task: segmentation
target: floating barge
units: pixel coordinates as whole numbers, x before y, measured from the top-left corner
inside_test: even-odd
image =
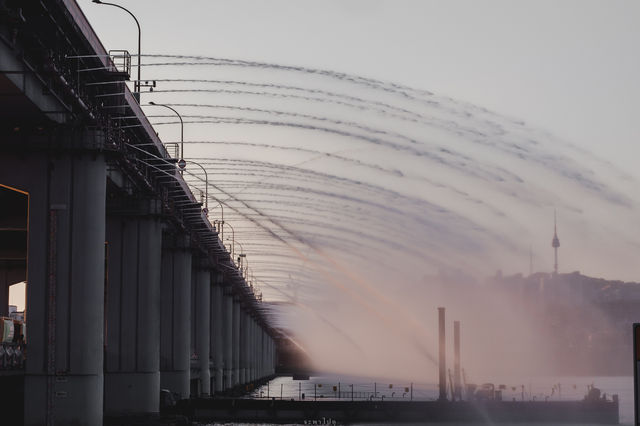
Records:
[[[418,423],[477,422],[485,425],[488,421],[498,423],[518,423],[619,424],[619,400],[581,401],[431,401],[312,401],[233,399],[193,399],[186,402],[186,406],[181,407],[191,419],[200,422],[222,422],[324,424],[389,423]]]

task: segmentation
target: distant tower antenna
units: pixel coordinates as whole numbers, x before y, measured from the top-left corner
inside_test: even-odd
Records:
[[[557,234],[557,227],[556,212],[554,209],[554,235],[552,241],[552,246],[554,249],[554,274],[558,274],[558,248],[560,247],[560,243]]]
[[[529,275],[532,275],[533,273],[533,260],[532,247],[530,244],[529,257],[530,262],[529,267]]]

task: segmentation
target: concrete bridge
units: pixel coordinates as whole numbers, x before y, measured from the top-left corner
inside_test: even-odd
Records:
[[[24,423],[28,425],[60,424],[89,425],[101,424],[105,415],[158,413],[160,389],[168,389],[182,398],[212,395],[274,374],[276,331],[269,326],[264,309],[225,248],[202,206],[192,193],[125,82],[128,73],[116,67],[74,0],[0,1],[0,316],[7,314],[8,286],[20,281],[27,281],[26,334],[26,366],[24,372]]]

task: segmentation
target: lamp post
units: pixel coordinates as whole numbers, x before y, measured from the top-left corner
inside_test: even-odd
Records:
[[[221,221],[224,222],[224,209],[222,204],[218,199],[214,197],[213,199],[220,205],[221,209]],[[221,232],[221,240],[224,241],[224,230],[222,226],[220,230]]]
[[[246,281],[245,263],[249,263],[246,260],[246,252],[245,254],[243,249],[241,246],[243,253],[239,254],[238,259],[240,264],[240,268],[241,276],[245,279],[245,283]]]
[[[159,106],[167,108],[173,111],[178,117],[180,121],[181,126],[180,159],[184,159],[184,123],[182,118],[180,114],[173,108],[165,104],[158,104],[153,102],[149,102],[149,105],[155,106]]]
[[[137,26],[138,30],[138,50],[137,54],[138,58],[138,67],[137,80],[134,84],[134,97],[140,104],[140,93],[141,71],[141,30],[140,25],[136,17],[129,10],[124,7],[117,4],[112,3],[104,2],[100,0],[93,0],[93,3],[113,6],[123,10],[129,14],[134,20]]]
[[[244,253],[244,249],[242,244],[238,241],[237,243],[240,247],[240,253],[237,258],[238,267],[239,267],[241,271],[242,273],[242,267],[239,265],[243,264],[243,260],[246,256]]]
[[[179,162],[178,165],[180,167],[181,171],[185,168],[186,168],[187,163],[192,163],[200,167],[203,171],[205,175],[205,215],[208,216],[208,211],[209,213],[208,206],[208,175],[206,170],[202,165],[197,162],[191,160],[187,161],[183,159],[182,158],[182,162]]]
[[[248,261],[247,263],[247,276],[249,279],[249,286],[252,290],[254,294],[254,296],[257,296],[258,290],[258,283],[256,279],[254,274],[253,269],[249,268],[248,265]]]
[[[235,235],[234,228],[228,223],[223,220],[217,221],[218,220],[214,221],[214,224],[218,224],[220,225],[220,229],[224,229],[223,228],[225,224],[231,228],[232,232],[232,251],[231,249],[232,255],[232,261],[235,256]],[[224,245],[224,241],[223,239],[223,243]]]

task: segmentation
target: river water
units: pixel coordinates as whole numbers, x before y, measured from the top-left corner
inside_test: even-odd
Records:
[[[360,400],[374,398],[387,400],[435,400],[438,395],[437,384],[375,379],[329,375],[321,375],[302,381],[294,380],[290,377],[279,377],[256,389],[249,397],[264,398],[302,399],[321,400],[333,399]],[[551,401],[566,400],[581,400],[587,392],[588,386],[593,385],[598,388],[610,398],[612,394],[618,394],[620,401],[620,425],[633,425],[633,377],[542,377],[520,378],[501,378],[493,381],[496,387],[503,385],[503,400],[547,400]],[[536,426],[529,423],[518,423],[518,426]],[[240,423],[226,423],[226,425],[243,425]],[[446,423],[450,426],[455,423]]]

